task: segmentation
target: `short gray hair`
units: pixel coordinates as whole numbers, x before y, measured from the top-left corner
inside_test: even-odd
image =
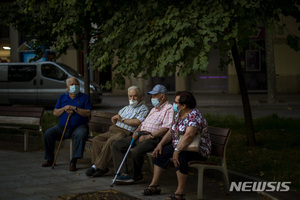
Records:
[[[130,90],[135,90],[141,98],[141,92],[138,86],[130,86],[128,89],[128,94]]]
[[[70,78],[67,78],[66,80],[66,84],[68,87],[68,83],[70,79]]]
[[[67,87],[68,85],[69,80],[73,78],[79,83],[78,79],[74,77],[70,77],[66,79],[66,83]]]

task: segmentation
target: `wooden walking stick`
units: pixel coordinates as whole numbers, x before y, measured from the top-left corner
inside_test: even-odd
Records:
[[[65,126],[63,131],[59,145],[57,151],[52,165],[52,169],[54,169],[54,167],[58,154],[60,148],[64,135],[68,122],[71,115],[71,112],[68,116]]]

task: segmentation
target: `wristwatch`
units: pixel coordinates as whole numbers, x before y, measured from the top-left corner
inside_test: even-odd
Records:
[[[76,106],[74,110],[77,114],[78,111]]]
[[[176,147],[174,150],[180,153],[180,150]]]

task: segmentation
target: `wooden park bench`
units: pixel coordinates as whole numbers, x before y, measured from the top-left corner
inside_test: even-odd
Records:
[[[203,173],[204,169],[213,169],[218,170],[222,172],[224,177],[224,181],[227,188],[227,191],[229,191],[229,181],[227,169],[226,159],[225,155],[226,151],[226,147],[229,139],[230,133],[230,129],[225,128],[221,128],[209,126],[208,130],[212,144],[212,149],[211,156],[217,158],[215,159],[220,161],[220,163],[207,161],[200,161],[196,160],[192,161],[189,162],[189,166],[192,167],[196,168],[198,172],[198,178],[197,195],[197,199],[202,199],[203,197]],[[153,156],[152,152],[148,152],[147,155],[149,159],[150,165],[150,171],[153,172],[153,166],[152,162]]]
[[[212,144],[212,149],[211,156],[215,157],[221,162],[217,162],[203,161],[190,161],[188,166],[196,168],[198,172],[198,178],[197,195],[197,199],[202,199],[203,197],[203,175],[204,169],[213,169],[221,171],[223,173],[224,181],[228,193],[229,189],[229,181],[227,167],[225,153],[226,155],[226,147],[229,140],[230,133],[230,129],[226,128],[221,128],[208,126],[208,130]]]
[[[20,131],[23,131],[24,135],[24,151],[28,151],[28,136],[29,132],[37,132],[43,135],[42,127],[41,123],[43,114],[44,112],[44,108],[42,107],[34,107],[14,106],[0,106],[0,128],[3,129],[12,129]]]

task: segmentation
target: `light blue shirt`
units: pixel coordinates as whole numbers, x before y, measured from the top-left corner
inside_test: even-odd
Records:
[[[134,107],[129,105],[128,105],[121,109],[118,113],[122,118],[127,119],[137,119],[141,122],[143,122],[147,116],[149,111],[146,105],[142,102],[139,103],[139,104]],[[122,122],[118,121],[117,120],[116,126],[122,128],[131,132],[134,132],[137,127],[135,126],[131,126]]]

